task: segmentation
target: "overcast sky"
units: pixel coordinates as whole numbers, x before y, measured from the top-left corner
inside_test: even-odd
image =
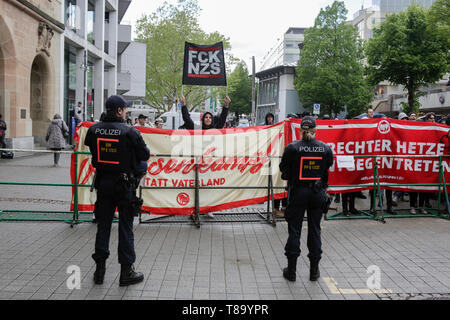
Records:
[[[334,0],[198,0],[199,5],[202,9],[199,20],[201,28],[208,33],[216,31],[230,38],[231,42],[233,55],[246,62],[251,73],[251,57],[255,55],[256,69],[258,70],[264,56],[275,44],[290,27],[311,27],[320,9],[332,4]],[[122,21],[123,25],[130,22],[133,26],[133,34],[136,20],[141,17],[143,13],[148,14],[153,13],[165,1],[161,0],[133,0],[130,5]],[[373,0],[344,0],[348,13],[348,20],[352,19],[354,13],[360,9],[364,4],[364,8],[371,6]],[[167,0],[167,2],[175,4],[177,0]]]

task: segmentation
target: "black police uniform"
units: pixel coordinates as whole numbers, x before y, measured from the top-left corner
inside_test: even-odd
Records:
[[[289,191],[288,204],[285,214],[285,218],[288,224],[288,230],[289,234],[287,242],[285,246],[285,254],[288,260],[288,268],[284,269],[283,274],[288,280],[295,281],[296,275],[296,265],[297,259],[300,254],[300,238],[305,210],[307,211],[308,229],[307,245],[309,252],[308,256],[311,262],[312,270],[310,277],[311,280],[317,280],[318,276],[318,263],[321,258],[321,232],[320,223],[326,201],[325,189],[328,185],[328,169],[333,165],[333,155],[330,147],[322,142],[314,139],[310,141],[295,141],[291,143],[285,148],[280,165],[283,180],[288,180]],[[315,128],[315,120],[311,117],[305,117],[302,122],[302,128]]]
[[[92,156],[92,164],[96,169],[95,187],[97,191],[97,201],[95,211],[98,226],[95,245],[95,252],[92,256],[97,265],[97,269],[93,280],[100,285],[103,281],[106,260],[109,256],[109,241],[114,212],[118,207],[119,213],[119,231],[118,260],[121,265],[120,285],[127,285],[143,281],[143,274],[134,272],[133,264],[136,258],[134,247],[133,222],[134,216],[133,202],[135,195],[135,191],[132,179],[139,162],[149,160],[150,153],[139,131],[133,127],[128,126],[124,120],[110,113],[104,117],[103,121],[90,126],[85,139],[85,145],[89,146]],[[127,106],[128,102],[120,96],[111,96],[106,103],[107,110],[117,110],[118,107]]]

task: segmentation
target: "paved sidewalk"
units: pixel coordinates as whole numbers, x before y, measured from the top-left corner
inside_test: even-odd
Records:
[[[117,224],[113,225],[110,246],[111,253],[103,285],[94,285],[92,278],[95,267],[91,256],[95,241],[96,225],[91,223],[78,224],[72,228],[64,222],[0,222],[0,299],[165,299],[220,299],[283,300],[302,299],[306,300],[417,299],[449,299],[450,292],[450,221],[434,218],[409,218],[405,219],[388,219],[385,224],[371,220],[322,221],[323,258],[320,265],[321,277],[318,282],[310,282],[306,242],[306,221],[301,246],[302,254],[298,262],[297,280],[294,284],[282,278],[282,268],[287,265],[283,250],[287,235],[287,225],[281,221],[275,228],[265,223],[204,223],[200,229],[186,223],[162,223],[140,224],[135,220],[136,269],[144,273],[145,279],[143,283],[127,287],[119,287],[119,266],[117,262],[117,247],[118,235]],[[51,168],[51,154],[0,161],[0,181],[35,181],[68,183],[68,157],[63,157],[62,168]],[[0,186],[0,209],[7,207],[41,209],[47,208],[67,210],[70,197],[70,189],[49,190],[44,187],[31,191],[22,187]],[[366,269],[376,265],[380,271],[381,286],[379,290],[368,290],[367,283],[369,276]],[[81,279],[80,289],[69,289],[73,276],[67,270],[72,266],[79,267]]]

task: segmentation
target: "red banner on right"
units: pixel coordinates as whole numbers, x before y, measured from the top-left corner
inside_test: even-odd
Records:
[[[335,158],[334,165],[330,169],[329,187],[328,191],[332,193],[371,189],[372,187],[360,185],[374,184],[374,157],[357,157],[360,156],[377,156],[378,172],[381,188],[396,190],[433,192],[438,190],[439,186],[401,186],[413,184],[439,184],[439,155],[449,154],[449,133],[450,127],[441,124],[417,121],[409,121],[384,118],[378,119],[350,120],[318,120],[316,138],[326,143],[332,148]],[[286,141],[300,140],[300,127],[301,119],[289,119],[286,128]],[[450,158],[442,156],[442,163],[445,174],[445,181],[450,184]]]

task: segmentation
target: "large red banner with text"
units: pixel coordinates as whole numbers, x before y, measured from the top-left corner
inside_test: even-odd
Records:
[[[355,191],[373,188],[374,180],[374,157],[357,157],[378,155],[377,160],[379,180],[382,188],[395,190],[432,192],[438,190],[438,186],[400,186],[404,184],[438,184],[440,175],[439,156],[449,153],[449,133],[450,127],[441,124],[417,121],[410,121],[383,118],[379,119],[349,120],[318,120],[316,138],[328,144],[331,148],[335,157],[334,165],[330,169],[329,192]],[[286,142],[300,139],[300,127],[301,119],[289,119],[286,123]],[[445,181],[449,183],[450,158],[442,157],[442,163],[445,174]],[[348,163],[353,161],[354,167],[345,167],[344,162]],[[350,185],[358,185],[358,187],[347,187]],[[372,183],[372,186],[360,186]]]
[[[168,214],[185,215],[192,214],[195,209],[195,164],[198,164],[199,203],[200,213],[212,212],[260,203],[267,201],[269,176],[272,176],[273,185],[282,189],[274,189],[274,199],[285,197],[284,183],[279,172],[279,163],[285,144],[284,138],[285,128],[284,122],[271,126],[225,129],[197,130],[169,130],[138,127],[152,155],[148,162],[147,174],[143,180],[143,186],[151,189],[142,189],[143,209],[153,214]],[[95,169],[91,165],[90,155],[79,154],[77,161],[78,184],[92,184]],[[96,198],[96,192],[90,192],[89,188],[82,187],[78,189],[78,208],[82,211],[92,211]],[[89,148],[83,144],[88,129],[93,123],[85,122],[76,130],[77,152],[89,152]],[[75,162],[72,158],[72,181],[74,181]]]

